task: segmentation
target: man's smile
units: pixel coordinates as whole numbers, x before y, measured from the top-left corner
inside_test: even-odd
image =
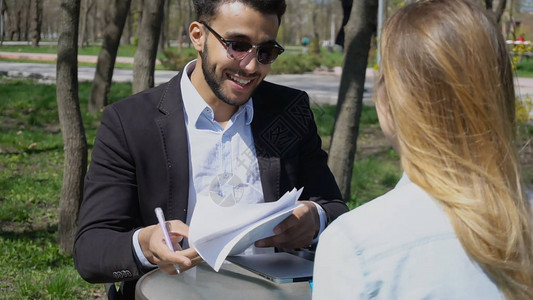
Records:
[[[252,79],[254,78],[250,79],[243,78],[236,74],[234,75],[228,74],[228,78],[232,81],[239,85],[243,87],[247,85],[254,80]]]

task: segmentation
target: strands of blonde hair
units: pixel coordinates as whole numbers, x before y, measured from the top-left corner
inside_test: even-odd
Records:
[[[514,107],[515,98],[510,62],[504,41],[495,24],[482,8],[465,0],[426,0],[406,6],[391,18],[384,32],[382,42],[382,69],[383,85],[377,99],[390,113],[390,117],[396,128],[396,135],[402,166],[412,181],[421,187],[443,206],[463,247],[469,256],[480,265],[508,299],[533,299],[533,247],[531,223],[531,209],[522,189],[518,157],[515,146]]]

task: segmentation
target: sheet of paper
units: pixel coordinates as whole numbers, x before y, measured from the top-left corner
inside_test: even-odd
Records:
[[[299,190],[294,189],[284,195],[276,202],[253,204],[243,203],[229,207],[221,207],[209,199],[198,199],[190,224],[189,235],[189,243],[214,270],[218,271],[222,263],[229,254],[238,254],[253,244],[257,240],[274,235],[273,228],[290,215],[297,206],[296,202],[301,194],[303,188]]]

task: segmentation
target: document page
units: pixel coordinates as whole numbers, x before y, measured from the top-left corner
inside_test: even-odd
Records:
[[[294,189],[288,192],[275,202],[252,204],[242,202],[237,205],[228,207],[220,206],[208,199],[198,199],[191,221],[189,231],[189,243],[210,266],[217,272],[228,255],[239,254],[258,240],[274,235],[273,228],[291,214],[293,210],[299,206],[296,202],[302,193],[303,187],[299,190]]]

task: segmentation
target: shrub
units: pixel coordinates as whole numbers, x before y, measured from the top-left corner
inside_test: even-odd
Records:
[[[190,61],[197,57],[196,52],[192,51],[186,51],[184,50],[179,53],[169,50],[164,50],[163,53],[165,58],[160,60],[165,69],[172,70],[180,70]]]
[[[288,55],[283,55],[279,56],[275,63],[273,63],[269,74],[300,74],[313,71],[321,65],[320,57],[316,56],[303,54],[290,54]]]

